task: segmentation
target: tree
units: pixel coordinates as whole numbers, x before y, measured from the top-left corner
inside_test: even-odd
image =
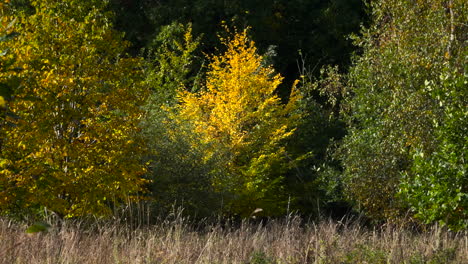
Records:
[[[207,217],[220,213],[222,199],[212,186],[210,172],[212,172],[215,165],[215,161],[207,162],[203,161],[203,154],[205,150],[201,145],[196,143],[199,139],[190,125],[173,118],[175,107],[178,103],[177,93],[182,90],[193,89],[200,86],[201,79],[192,77],[193,73],[198,68],[196,52],[199,48],[199,38],[192,38],[191,26],[174,23],[165,27],[153,41],[152,49],[149,50],[146,73],[146,84],[152,89],[146,105],[147,114],[143,124],[143,133],[149,149],[148,159],[151,165],[147,174],[153,181],[149,186],[153,196],[152,206],[156,207],[157,212],[162,214],[171,210],[174,206],[183,207],[184,213],[194,217]]]
[[[161,31],[163,27],[174,22],[185,24],[192,23],[194,35],[203,35],[203,43],[199,48],[210,55],[219,45],[217,34],[222,32],[221,21],[225,21],[239,27],[251,26],[250,34],[261,54],[273,49],[277,55],[273,60],[275,68],[285,76],[280,95],[286,97],[289,93],[290,84],[298,77],[297,62],[299,49],[307,58],[308,66],[319,69],[321,65],[330,64],[338,64],[344,68],[349,65],[351,52],[355,50],[351,41],[346,36],[353,32],[358,32],[360,23],[365,22],[364,2],[360,0],[263,0],[256,1],[244,0],[179,0],[173,1],[149,0],[111,0],[117,15],[116,24],[119,29],[126,32],[126,36],[134,45],[133,50],[138,52],[140,48],[147,46]]]
[[[5,108],[7,100],[9,100],[13,91],[18,85],[18,80],[13,75],[8,73],[16,71],[12,67],[15,60],[14,55],[9,52],[9,47],[7,43],[18,35],[14,28],[15,20],[7,14],[10,7],[9,1],[4,3],[0,3],[0,42],[2,43],[4,48],[0,50],[0,72],[4,73],[5,77],[0,80],[0,108]]]
[[[150,105],[159,111],[162,105],[173,106],[177,101],[177,92],[181,89],[195,88],[199,85],[196,73],[200,71],[200,66],[197,59],[201,59],[197,57],[196,53],[200,45],[200,38],[193,39],[191,23],[185,26],[178,23],[173,23],[162,28],[161,32],[154,38],[150,46],[146,51],[148,65],[146,73],[146,81],[153,91],[150,100]]]
[[[272,66],[262,66],[262,56],[258,55],[254,42],[247,37],[247,29],[227,39],[221,39],[227,50],[221,55],[213,56],[207,72],[206,88],[198,93],[184,91],[180,92],[180,105],[174,119],[190,124],[200,139],[194,147],[204,146],[203,160],[208,161],[218,159],[222,161],[212,179],[212,184],[218,191],[228,192],[233,196],[226,201],[228,212],[248,217],[256,208],[261,208],[264,215],[277,215],[285,212],[288,201],[288,192],[284,188],[284,174],[297,161],[297,157],[289,157],[284,141],[293,134],[302,115],[295,112],[300,97],[294,87],[287,104],[283,104],[275,93],[283,78],[279,74],[275,74]]]
[[[16,70],[11,67],[14,64],[15,60],[14,56],[9,52],[9,47],[7,44],[0,52],[0,71],[4,76],[0,80],[0,124],[5,125],[5,115],[11,115],[11,113],[8,109],[8,105],[7,103],[11,98],[13,91],[17,88],[19,84],[18,79],[12,73]],[[0,23],[0,40],[4,45],[18,35],[18,33],[14,31],[14,25],[15,21],[14,18],[11,22],[11,18],[6,14],[9,7],[9,2],[5,3],[0,3],[0,16],[1,14]],[[3,144],[3,140],[0,136],[0,149]]]
[[[447,72],[441,75],[441,81],[438,85],[433,82],[427,82],[425,88],[436,99],[443,110],[441,119],[434,119],[436,146],[434,152],[425,152],[419,148],[412,151],[414,163],[410,170],[404,174],[400,185],[399,196],[406,201],[417,218],[427,224],[437,222],[450,228],[456,230],[468,228],[468,214],[466,210],[468,206],[468,165],[466,161],[468,153],[468,111],[468,106],[465,99],[468,82],[468,73],[466,66],[464,72]]]
[[[17,13],[19,36],[8,44],[16,59],[14,66],[23,68],[15,75],[22,80],[21,87],[16,90],[8,107],[17,118],[7,117],[7,121],[14,125],[2,126],[4,143],[1,150],[0,171],[0,208],[6,212],[14,213],[19,210],[45,207],[63,216],[70,217],[91,214],[109,214],[109,205],[128,199],[142,190],[142,185],[147,182],[140,176],[146,172],[140,157],[144,149],[137,132],[143,112],[141,108],[147,93],[143,85],[139,59],[127,58],[123,54],[128,43],[123,42],[120,34],[112,30],[109,14],[102,11],[106,4],[102,1],[72,1],[62,2],[44,0],[32,2],[33,14]]]
[[[299,156],[309,152],[308,158],[301,161],[296,168],[294,177],[288,177],[288,188],[296,193],[298,209],[301,213],[318,216],[328,214],[341,218],[351,208],[344,199],[340,181],[341,167],[339,162],[333,158],[332,152],[345,134],[344,123],[339,114],[339,107],[342,100],[342,93],[345,83],[345,76],[339,73],[338,66],[321,68],[321,75],[317,78],[307,67],[302,70],[300,91],[301,95],[300,105],[298,109],[303,117],[295,134],[290,139],[288,143],[291,152]]]
[[[466,58],[466,26],[463,22],[467,13],[466,4],[462,1],[393,1],[382,0],[371,3],[372,26],[362,31],[362,37],[357,37],[356,42],[364,51],[362,56],[356,58],[348,78],[348,88],[343,106],[346,120],[348,124],[348,135],[344,138],[339,153],[344,169],[343,180],[347,196],[366,212],[375,219],[394,219],[406,213],[409,206],[420,216],[424,215],[422,211],[433,205],[438,216],[429,221],[440,219],[441,214],[448,213],[461,216],[457,211],[462,210],[466,204],[466,195],[452,196],[458,191],[463,193],[463,184],[466,180],[466,173],[461,168],[465,165],[457,158],[450,160],[446,155],[448,150],[445,144],[451,142],[449,134],[461,132],[456,124],[461,118],[459,110],[453,111],[448,109],[463,109],[466,105],[459,95],[450,99],[445,99],[432,93],[428,87],[446,87],[439,90],[450,94],[447,84],[441,81],[440,76],[447,76],[447,69],[456,76],[463,75]],[[417,199],[424,196],[428,199],[441,199],[445,201],[418,204]],[[397,195],[403,181],[404,194],[409,196],[410,204]],[[435,178],[438,182],[439,190],[430,190]],[[447,196],[431,196],[432,191],[439,192],[446,192]],[[449,78],[456,89],[459,77]],[[462,199],[454,205],[446,199]],[[456,138],[456,146],[460,147],[464,141]],[[424,153],[424,162],[418,158],[419,153]],[[444,209],[446,203],[453,205],[450,209]],[[447,160],[451,165],[443,165]],[[451,178],[452,173],[459,176]],[[451,170],[456,167],[457,173]],[[462,148],[457,151],[467,151]]]

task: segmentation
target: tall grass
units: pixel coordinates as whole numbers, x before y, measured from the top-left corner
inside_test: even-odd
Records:
[[[220,222],[214,224],[202,223],[195,224],[178,214],[162,220],[157,224],[131,228],[124,223],[99,221],[90,224],[86,222],[68,221],[57,224],[46,233],[25,234],[26,225],[15,223],[5,219],[0,219],[0,263],[94,263],[100,264],[111,263],[254,263],[258,264],[277,263],[447,263],[468,263],[468,245],[467,232],[453,233],[435,226],[423,232],[418,232],[390,226],[378,228],[365,228],[357,221],[341,221],[323,220],[317,223],[313,222],[304,223],[300,218],[291,216],[285,219],[260,222],[244,221],[240,223]]]

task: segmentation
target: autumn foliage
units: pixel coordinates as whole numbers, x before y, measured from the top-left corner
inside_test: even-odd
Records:
[[[200,219],[211,216],[246,217],[277,217],[296,211],[305,216],[363,214],[375,223],[385,221],[401,224],[442,224],[453,230],[467,229],[467,99],[467,6],[463,0],[431,1],[427,0],[411,1],[378,0],[367,3],[369,21],[361,20],[361,1],[275,1],[269,7],[250,1],[220,1],[22,0],[0,1],[0,216],[37,217],[51,211],[61,218],[110,215],[137,201],[151,212],[164,215],[177,207],[184,207],[184,214]],[[343,35],[362,23],[361,31],[349,37]]]
[[[99,4],[77,1],[66,2],[54,1],[38,1],[31,3],[35,10],[33,15],[21,14],[18,18],[16,30],[22,33],[14,40],[7,44],[15,57],[15,67],[22,69],[14,74],[23,81],[8,106],[12,114],[2,124],[3,143],[0,161],[0,206],[2,210],[13,211],[19,208],[34,208],[45,207],[61,215],[69,217],[90,214],[104,214],[109,212],[109,206],[139,192],[144,181],[140,176],[146,171],[140,160],[142,148],[137,136],[138,126],[142,113],[139,107],[145,100],[146,92],[141,85],[140,60],[123,56],[126,44],[110,26],[108,17],[99,9]]]
[[[291,136],[301,115],[295,113],[299,96],[294,86],[287,104],[283,104],[275,92],[282,79],[270,66],[262,66],[263,57],[259,55],[253,41],[248,38],[246,30],[234,34],[231,39],[221,39],[226,48],[225,52],[219,55],[213,56],[208,70],[205,89],[197,93],[184,91],[179,93],[180,103],[176,119],[193,124],[194,132],[200,136],[199,144],[210,146],[204,154],[204,160],[214,159],[216,155],[224,155],[223,165],[225,174],[214,178],[212,184],[220,190],[227,191],[233,195],[228,204],[229,211],[247,216],[257,208],[261,208],[269,215],[280,214],[285,211],[287,199],[287,191],[283,189],[284,173],[296,161],[289,157],[283,141]]]

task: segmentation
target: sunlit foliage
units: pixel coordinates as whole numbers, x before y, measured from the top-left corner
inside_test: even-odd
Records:
[[[283,141],[292,135],[301,115],[295,113],[299,97],[294,86],[287,104],[283,104],[275,92],[282,79],[280,75],[275,73],[271,66],[262,66],[262,56],[258,55],[253,41],[249,40],[246,29],[227,39],[221,39],[227,49],[223,54],[213,56],[207,74],[206,89],[198,93],[180,92],[180,105],[177,119],[193,125],[195,133],[201,136],[199,144],[209,146],[204,155],[204,160],[209,160],[223,156],[223,167],[226,173],[214,178],[212,184],[220,190],[226,190],[233,195],[227,204],[230,212],[247,216],[260,207],[268,216],[283,213],[288,199],[287,192],[283,187],[284,173],[296,160],[289,156]]]
[[[106,1],[43,1],[31,1],[34,14],[15,13],[19,36],[8,44],[15,57],[15,66],[23,69],[15,74],[23,81],[8,106],[15,117],[8,117],[9,126],[3,126],[4,142],[1,150],[0,169],[0,208],[6,212],[27,208],[35,209],[45,207],[63,216],[69,217],[90,214],[105,214],[109,212],[109,205],[131,197],[138,192],[145,181],[139,177],[146,171],[140,161],[143,146],[137,136],[139,121],[143,113],[140,108],[147,95],[141,84],[140,59],[125,58],[123,53],[127,44],[121,40],[121,36],[112,30],[109,15],[103,11]]]
[[[458,91],[463,85],[464,65],[466,61],[466,25],[467,7],[465,1],[374,1],[371,6],[373,23],[370,28],[363,30],[362,37],[356,38],[356,42],[364,51],[363,56],[357,57],[350,73],[344,114],[350,128],[340,150],[340,157],[345,167],[343,177],[348,197],[375,219],[385,219],[394,220],[400,216],[415,214],[427,223],[456,215],[459,220],[466,208],[466,173],[466,163],[463,158],[466,154],[466,138],[452,138],[454,134],[463,133],[459,124],[466,116],[466,102]],[[395,197],[401,187],[407,198]]]

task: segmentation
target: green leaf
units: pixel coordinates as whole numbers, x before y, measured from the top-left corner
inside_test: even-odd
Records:
[[[15,32],[14,32],[1,36],[0,37],[0,42],[2,42],[10,40],[19,35],[19,33]]]
[[[45,222],[37,222],[27,228],[26,233],[34,233],[43,232],[47,232],[51,225]]]

